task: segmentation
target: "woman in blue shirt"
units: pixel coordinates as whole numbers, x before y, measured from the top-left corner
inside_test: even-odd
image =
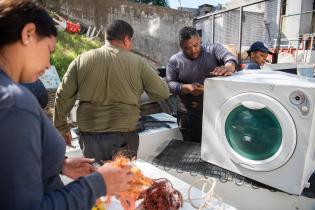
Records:
[[[65,141],[53,126],[42,110],[32,93],[23,86],[17,84],[21,82],[28,83],[36,81],[41,74],[50,66],[50,55],[54,50],[56,42],[57,31],[52,20],[44,9],[31,0],[1,0],[0,5],[0,127],[0,159],[2,163],[2,169],[0,175],[0,209],[33,210],[90,210],[98,197],[106,195],[116,195],[130,187],[128,183],[132,177],[129,172],[129,167],[118,169],[109,164],[96,168],[92,167],[93,160],[84,158],[64,158],[65,152]],[[64,186],[59,176],[60,172],[76,181]]]

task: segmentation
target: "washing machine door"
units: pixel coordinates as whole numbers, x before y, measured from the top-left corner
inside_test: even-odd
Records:
[[[280,167],[287,162],[293,153],[296,145],[296,128],[293,120],[286,108],[273,98],[265,94],[251,92],[253,93],[242,93],[231,98],[225,102],[217,116],[216,121],[216,129],[220,138],[224,143],[225,150],[233,162],[234,162],[245,168],[257,171],[269,171]]]

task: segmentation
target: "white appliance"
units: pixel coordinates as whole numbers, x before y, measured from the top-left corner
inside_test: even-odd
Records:
[[[268,70],[279,71],[294,74],[305,77],[312,78],[314,77],[314,73],[313,64],[309,63],[278,63],[276,64],[267,64],[262,67],[263,70]]]
[[[294,75],[281,72],[269,71],[256,71],[250,70],[237,73],[229,77],[219,77],[206,79],[205,84],[201,156],[203,160],[262,183],[292,194],[301,194],[303,188],[309,186],[308,180],[315,168],[315,118],[314,114],[315,92],[315,80],[298,77]]]

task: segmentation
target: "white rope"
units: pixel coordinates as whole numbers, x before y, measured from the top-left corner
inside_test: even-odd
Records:
[[[216,180],[213,178],[210,178],[206,179],[200,179],[196,181],[189,187],[188,192],[188,201],[192,207],[196,209],[201,210],[208,208],[210,208],[218,210],[223,210],[224,207],[222,199],[214,192],[214,189],[216,184]],[[199,183],[203,183],[201,191],[202,193],[202,197],[200,198],[192,198],[191,193],[192,188],[199,184]],[[203,200],[203,204],[202,204],[199,206],[193,203],[193,200]],[[209,188],[209,189],[206,193],[206,189]]]

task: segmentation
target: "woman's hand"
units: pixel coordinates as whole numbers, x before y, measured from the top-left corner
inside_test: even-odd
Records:
[[[104,165],[98,168],[97,167],[97,172],[99,172],[103,177],[104,181],[106,185],[106,195],[118,195],[123,192],[125,192],[131,188],[131,186],[129,183],[134,177],[134,176],[131,172],[129,166],[125,166],[121,168],[114,167],[112,163],[105,163]]]
[[[70,178],[75,179],[76,179],[82,176],[85,176],[91,173],[97,169],[92,165],[91,164],[95,162],[95,161],[96,160],[87,158],[80,157],[78,158],[65,158],[62,170],[62,174]]]

